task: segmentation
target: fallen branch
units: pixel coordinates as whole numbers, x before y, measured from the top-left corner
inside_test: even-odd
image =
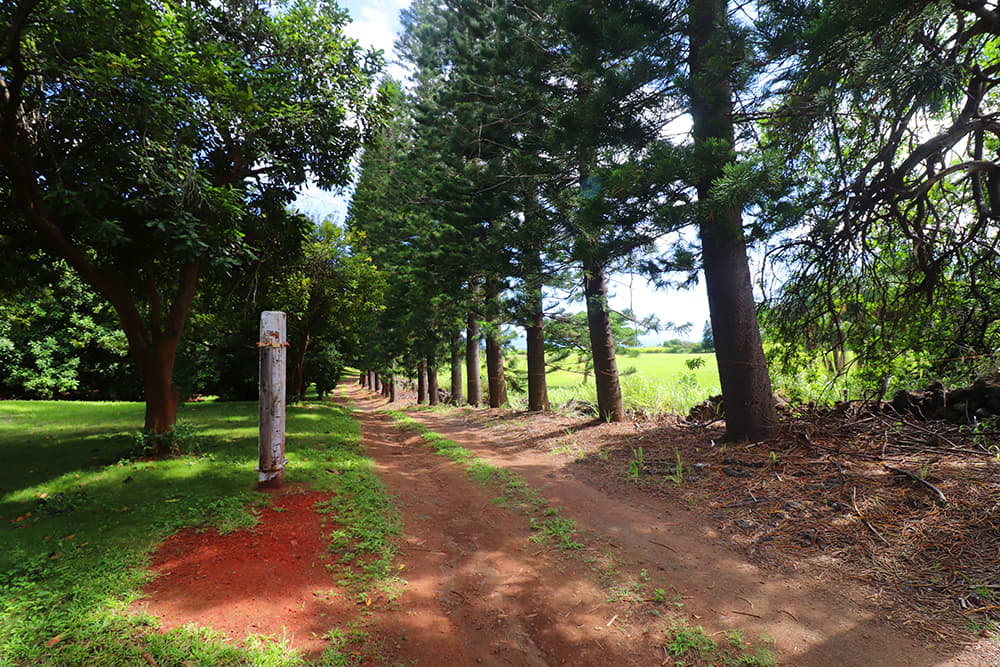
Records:
[[[796,616],[795,616],[790,612],[786,610],[782,609],[779,609],[778,611],[787,615],[792,618],[795,622],[799,622]]]
[[[942,502],[947,503],[947,499],[940,489],[922,477],[914,473],[901,468],[897,468],[883,464],[883,467],[890,471],[903,475],[920,483],[935,492]]]
[[[648,542],[667,549],[675,553],[676,553],[676,549],[673,548],[663,543],[652,540],[648,540]]]
[[[854,510],[862,521],[873,534],[874,534],[886,545],[890,544],[888,540],[866,519],[857,506],[856,501],[856,486],[852,490],[852,504]]]

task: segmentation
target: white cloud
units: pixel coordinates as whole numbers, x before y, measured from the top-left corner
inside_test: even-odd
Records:
[[[398,9],[388,10],[381,6],[367,6],[360,9],[358,14],[353,15],[353,21],[344,29],[348,36],[355,38],[363,45],[382,50],[388,57],[391,53],[398,23]]]

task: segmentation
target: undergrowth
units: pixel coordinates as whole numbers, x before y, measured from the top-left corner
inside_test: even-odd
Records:
[[[253,637],[242,646],[232,646],[205,629],[184,628],[160,635],[154,618],[128,611],[150,576],[147,572],[149,556],[164,537],[183,528],[197,525],[226,532],[249,528],[257,523],[257,509],[270,498],[253,490],[257,452],[257,405],[253,403],[198,403],[183,406],[183,456],[145,461],[134,425],[142,423],[142,404],[131,403],[0,402],[0,454],[9,464],[0,470],[0,629],[0,664],[33,665],[83,665],[214,664],[295,665],[303,663],[281,638]],[[357,592],[391,582],[392,536],[399,532],[399,519],[361,449],[359,426],[346,409],[329,404],[306,404],[288,408],[287,483],[306,482],[314,489],[336,493],[338,501],[320,507],[346,536],[341,547],[365,555],[359,568],[346,568]]]

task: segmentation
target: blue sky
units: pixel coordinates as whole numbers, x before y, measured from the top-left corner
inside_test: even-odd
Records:
[[[639,276],[615,275],[610,280],[612,295],[610,301],[612,307],[619,310],[631,308],[641,317],[655,315],[663,322],[671,321],[678,324],[693,323],[688,339],[700,340],[703,326],[709,315],[703,283],[690,290],[656,291]],[[362,44],[383,50],[391,73],[399,78],[401,72],[393,63],[392,45],[399,28],[399,12],[410,4],[410,0],[342,0],[339,4],[348,11],[353,19],[346,32]],[[295,204],[299,209],[315,218],[332,217],[337,220],[344,220],[347,198],[345,194],[324,192],[313,186],[304,188]],[[651,334],[640,339],[645,345],[653,344],[663,339],[665,334]],[[582,310],[582,303],[567,306],[570,311]]]

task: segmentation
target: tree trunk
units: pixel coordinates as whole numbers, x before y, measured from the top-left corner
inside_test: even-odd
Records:
[[[584,290],[587,306],[588,327],[594,366],[598,405],[598,415],[601,420],[617,422],[623,421],[625,417],[617,368],[610,314],[607,303],[607,288],[603,267],[597,262],[590,262],[584,269]]]
[[[173,382],[173,370],[177,345],[167,340],[161,340],[150,349],[145,361],[140,365],[143,378],[145,406],[145,420],[144,429],[155,436],[170,431],[175,423],[181,394]],[[157,450],[155,438],[150,444],[154,447],[149,453],[152,457],[164,453]]]
[[[363,387],[367,386],[366,385],[366,375],[363,371],[359,373],[359,379],[358,383]]]
[[[486,331],[486,349],[489,404],[490,408],[498,408],[507,403],[505,375],[501,336],[498,314],[499,306],[499,284],[495,278],[487,279],[486,293],[486,307],[489,319]]]
[[[527,348],[525,352],[528,364],[528,410],[535,412],[549,409],[549,391],[545,376],[545,335],[544,328],[545,320],[544,303],[542,299],[542,263],[541,250],[537,247],[528,255],[531,263],[525,298],[528,314],[528,320],[524,328],[527,335]],[[532,196],[533,207],[524,211],[525,220],[533,219],[538,205],[537,196]]]
[[[439,395],[438,388],[437,369],[433,355],[428,355],[426,364],[427,374],[427,389],[429,405],[434,406],[439,404]]]
[[[391,374],[389,381],[389,402],[396,402],[398,398],[397,387],[397,380],[395,374]]]
[[[699,200],[705,207],[700,213],[699,229],[702,246],[703,264],[726,420],[726,435],[729,440],[762,439],[775,435],[778,425],[770,379],[763,351],[755,308],[742,226],[741,207],[726,208],[708,205],[712,183],[723,174],[724,160],[713,156],[712,168],[703,170],[697,184]],[[690,5],[690,94],[694,141],[696,149],[710,142],[720,142],[730,147],[729,161],[736,158],[732,119],[733,109],[730,74],[715,62],[715,55],[725,51],[726,2],[722,0],[703,0]]]
[[[294,354],[292,364],[291,380],[290,387],[292,388],[290,399],[295,402],[303,400],[305,396],[304,377],[304,361],[310,340],[310,336],[307,332],[302,338],[302,346],[294,350]]]
[[[0,136],[0,162],[5,168],[15,206],[35,230],[40,247],[52,257],[61,258],[112,305],[119,319],[128,342],[129,353],[142,375],[146,400],[145,430],[161,435],[173,428],[180,398],[171,378],[178,345],[197,287],[201,263],[191,260],[180,267],[174,301],[166,308],[152,274],[147,274],[150,301],[147,309],[137,302],[131,291],[133,284],[125,274],[115,269],[98,267],[87,253],[76,246],[49,213],[33,158],[40,152],[28,132],[28,124],[20,122],[21,107],[6,87],[9,82],[0,77],[0,87],[7,96]]]
[[[372,370],[368,370],[368,389],[373,392],[377,391],[376,384],[376,373]]]
[[[541,284],[537,282],[529,287],[527,298],[527,304],[530,314],[529,324],[526,328],[526,335],[527,341],[526,354],[528,381],[528,411],[547,411],[549,407],[546,376],[543,326],[544,322],[543,303]]]
[[[418,362],[417,369],[417,400],[418,404],[423,404],[427,402],[427,372],[425,362],[422,360]]]
[[[451,403],[454,405],[459,405],[463,402],[462,367],[462,341],[461,334],[457,331],[452,334],[450,345],[451,359]]]
[[[468,395],[467,400],[469,405],[478,406],[481,401],[481,381],[480,358],[480,328],[474,314],[470,313],[468,317],[466,341],[466,367]]]

